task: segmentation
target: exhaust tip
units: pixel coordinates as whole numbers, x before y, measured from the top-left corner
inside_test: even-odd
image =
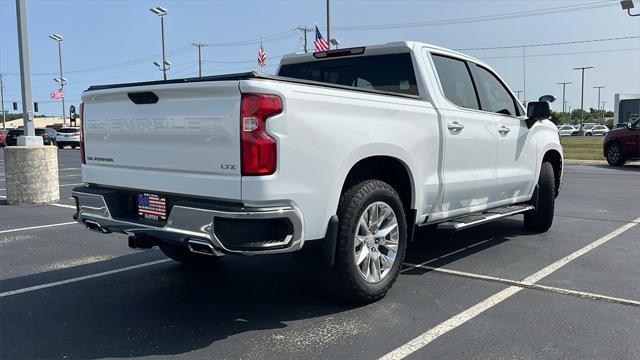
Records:
[[[189,239],[187,242],[188,247],[191,252],[211,256],[216,256],[217,254],[214,248],[209,242],[202,240],[193,239]]]
[[[110,233],[110,231],[104,228],[98,223],[94,221],[89,220],[85,220],[85,222],[84,223],[87,229],[105,234]]]

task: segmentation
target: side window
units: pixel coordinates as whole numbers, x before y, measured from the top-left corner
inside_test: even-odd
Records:
[[[499,81],[497,77],[486,69],[479,66],[477,66],[478,83],[486,99],[486,111],[514,116],[519,116],[519,110],[516,106],[515,101],[503,84]]]
[[[439,55],[431,54],[446,98],[453,103],[459,106],[472,109],[479,109],[479,103],[477,95],[471,76],[469,69],[466,62],[448,57]]]

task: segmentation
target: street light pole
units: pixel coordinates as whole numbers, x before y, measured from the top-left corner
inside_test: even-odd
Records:
[[[19,145],[33,145],[42,144],[42,137],[35,137],[35,130],[33,120],[34,115],[33,111],[32,90],[31,83],[30,60],[28,41],[28,32],[26,5],[26,0],[16,0],[17,30],[18,36],[19,54],[21,85],[24,137],[18,138]],[[25,143],[19,144],[23,141]]]
[[[327,41],[328,43],[331,38],[330,31],[330,0],[326,0],[326,14],[327,32]]]
[[[61,101],[62,99],[62,111],[63,123],[66,127],[67,124],[66,119],[66,110],[64,98],[64,90],[65,80],[63,76],[63,66],[61,45],[63,40],[62,36],[58,34],[50,34],[49,38],[57,42],[58,47],[59,63],[59,71],[60,75],[59,79],[54,79],[54,81],[58,82],[60,86],[60,91],[62,94]]]
[[[6,129],[6,116],[4,106],[4,102],[3,83],[3,78],[1,73],[0,75],[0,95],[2,110],[2,121],[3,125],[2,128],[5,129]]]
[[[162,52],[162,63],[161,68],[163,72],[163,79],[167,81],[167,64],[165,50],[165,42],[164,21],[164,17],[167,13],[167,11],[164,7],[156,6],[158,7],[151,8],[150,11],[157,15],[161,18],[161,30]]]
[[[164,80],[167,80],[166,69],[166,61],[165,46],[165,42],[164,21],[164,16],[161,16],[161,27],[162,47],[162,64],[163,76]]]
[[[604,86],[594,86],[593,88],[598,90],[598,94],[597,109],[598,119],[602,118],[601,117],[600,106],[600,101],[601,89],[606,87]]]
[[[582,134],[583,130],[582,131],[582,127],[584,120],[584,76],[585,70],[595,68],[592,66],[586,66],[584,67],[579,67],[572,69],[575,70],[580,70],[581,72],[581,117],[580,121],[579,134],[583,135]]]
[[[573,83],[571,82],[559,82],[558,85],[562,85],[563,89],[562,95],[563,109],[563,114],[567,115],[566,114],[565,110],[566,102],[565,97],[566,91],[565,93],[566,87],[566,85],[571,84]]]

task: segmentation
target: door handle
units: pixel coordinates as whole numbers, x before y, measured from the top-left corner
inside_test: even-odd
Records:
[[[504,125],[503,125],[498,129],[499,133],[504,134],[506,134],[510,132],[510,128]]]
[[[464,129],[464,125],[456,121],[454,121],[452,122],[447,124],[447,128],[450,130],[455,131],[462,131],[460,130]]]

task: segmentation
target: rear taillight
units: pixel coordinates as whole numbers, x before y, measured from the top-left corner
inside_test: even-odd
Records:
[[[275,172],[277,164],[277,147],[276,140],[266,132],[266,121],[268,117],[278,114],[282,112],[282,103],[281,98],[275,95],[259,94],[242,94],[241,107],[241,161],[242,175],[249,176],[268,175]]]
[[[80,152],[82,164],[86,164],[85,152],[84,141],[84,103],[80,103],[80,110],[79,112],[81,124],[80,141]]]

